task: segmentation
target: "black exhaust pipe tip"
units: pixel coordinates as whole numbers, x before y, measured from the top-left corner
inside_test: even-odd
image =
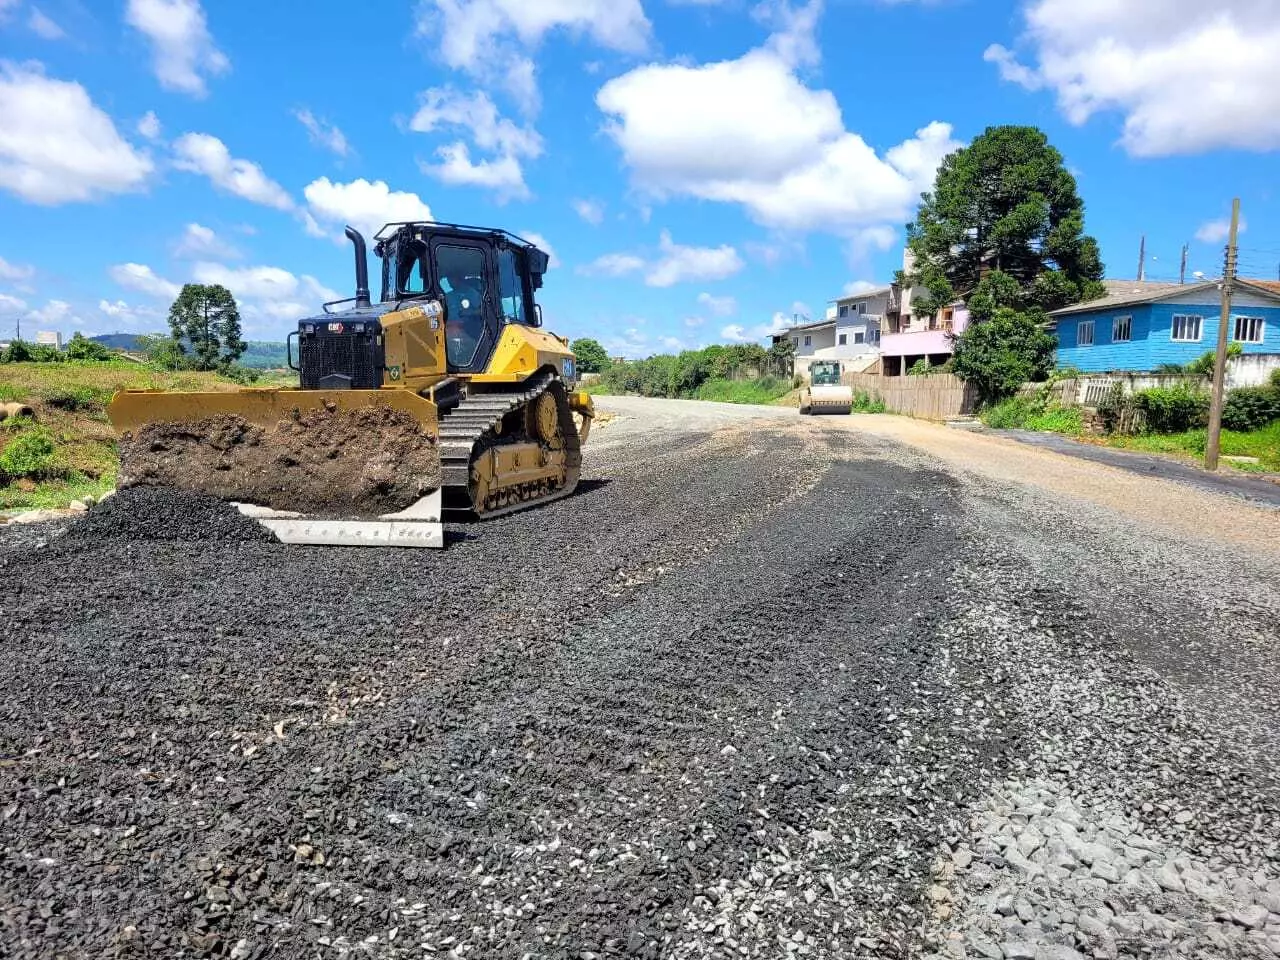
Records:
[[[361,233],[350,226],[346,226],[344,232],[347,238],[353,243],[355,259],[356,285],[355,303],[357,309],[370,306],[371,302],[369,288],[366,243]]]

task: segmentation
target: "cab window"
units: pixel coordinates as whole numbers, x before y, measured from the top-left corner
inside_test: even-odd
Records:
[[[484,265],[484,252],[477,248],[441,244],[435,248],[439,287],[444,299],[446,323],[446,344],[448,360],[451,365],[465,368],[471,364],[485,332],[483,305],[485,294]]]
[[[526,324],[528,314],[523,282],[516,253],[511,248],[499,250],[498,259],[500,286],[500,307],[504,323]]]

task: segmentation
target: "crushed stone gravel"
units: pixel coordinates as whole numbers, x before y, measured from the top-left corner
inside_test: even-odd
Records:
[[[153,540],[135,535],[0,539],[0,577],[13,584],[0,628],[0,933],[12,955],[255,957],[946,957],[1269,956],[1280,812],[1275,739],[1245,737],[1274,669],[1276,571],[1250,570],[1211,635],[1185,613],[1215,590],[1218,557],[1146,542],[1032,493],[942,472],[916,452],[820,424],[715,422],[656,404],[653,418],[617,418],[589,456],[578,494],[532,512],[451,528],[447,551],[335,550],[256,541]],[[1223,655],[1230,669],[1262,671],[1230,710],[1213,712],[1186,663],[1162,650],[1188,633],[1246,653]],[[1164,566],[1183,594],[1144,588],[1145,565]],[[1105,590],[1122,562],[1136,573],[1113,601]]]
[[[235,507],[210,495],[158,486],[125,488],[95,506],[68,526],[64,538],[70,544],[91,544],[101,540],[277,542],[275,535],[255,521],[241,514]]]

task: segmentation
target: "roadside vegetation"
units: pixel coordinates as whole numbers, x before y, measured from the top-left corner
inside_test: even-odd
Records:
[[[768,349],[756,344],[713,345],[700,350],[684,351],[677,355],[661,354],[643,360],[609,363],[600,373],[599,379],[586,388],[593,394],[628,394],[649,397],[677,398],[758,404],[775,403],[788,395],[796,384],[790,374],[793,346],[788,341]]]
[[[1139,390],[1127,395],[1119,384],[1096,407],[1100,433],[1091,437],[1111,447],[1202,459],[1206,441],[1210,396],[1201,386],[1187,384]],[[1232,389],[1224,402],[1221,451],[1224,456],[1256,457],[1259,464],[1232,464],[1237,469],[1280,472],[1280,371],[1276,371],[1265,385]],[[979,415],[984,424],[995,429],[1023,429],[1090,438],[1081,408],[1060,406],[1049,401],[1053,380],[1031,397],[1023,394],[987,406]],[[1057,373],[1056,380],[1075,375],[1072,371]],[[1198,360],[1187,367],[1201,370],[1205,365]]]
[[[114,487],[118,468],[116,437],[104,411],[114,394],[120,389],[147,389],[217,391],[236,390],[241,384],[219,372],[171,371],[112,355],[110,359],[0,362],[0,403],[17,402],[32,406],[36,417],[18,417],[0,421],[0,510],[64,507],[73,500],[99,496]],[[262,384],[293,383],[292,378],[267,378]]]

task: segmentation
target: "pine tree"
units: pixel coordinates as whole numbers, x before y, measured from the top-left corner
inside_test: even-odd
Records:
[[[196,370],[228,369],[243,353],[246,347],[241,335],[241,322],[235,299],[227,288],[219,285],[186,284],[170,308],[169,323],[172,335],[181,353],[191,358]]]

